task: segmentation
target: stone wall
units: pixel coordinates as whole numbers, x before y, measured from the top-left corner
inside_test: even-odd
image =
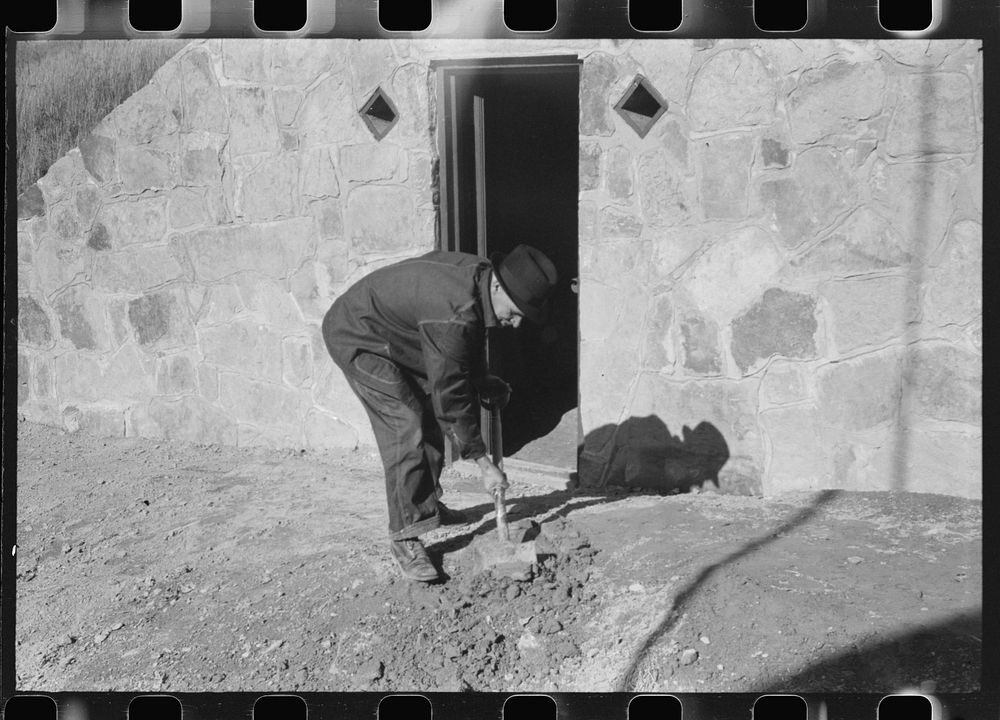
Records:
[[[904,489],[979,496],[981,480],[981,365],[982,63],[976,41],[318,41],[210,40],[190,44],[18,200],[18,408],[28,418],[94,433],[282,447],[353,447],[373,444],[365,414],[322,347],[319,320],[339,291],[379,265],[436,247],[437,187],[433,59],[503,55],[576,54],[582,58],[580,131],[581,479],[584,483],[694,484],[707,479],[764,492],[817,487]],[[644,75],[668,103],[668,110],[643,139],[612,109],[637,74]],[[399,109],[399,123],[378,143],[356,112],[379,85]]]

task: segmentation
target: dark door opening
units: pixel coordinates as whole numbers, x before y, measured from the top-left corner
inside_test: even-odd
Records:
[[[442,247],[489,256],[508,252],[521,242],[536,246],[552,258],[560,277],[549,323],[544,328],[525,324],[518,330],[496,329],[489,340],[491,369],[514,387],[510,403],[503,413],[503,444],[505,456],[575,471],[578,441],[578,305],[573,283],[578,273],[578,101],[579,64],[576,58],[550,57],[466,61],[458,64],[438,65],[440,115]]]

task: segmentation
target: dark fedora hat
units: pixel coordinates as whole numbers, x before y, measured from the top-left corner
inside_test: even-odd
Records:
[[[529,321],[539,324],[544,323],[548,315],[549,301],[558,279],[558,274],[551,260],[536,248],[522,244],[517,246],[506,255],[493,254],[491,258],[499,281],[513,302]]]

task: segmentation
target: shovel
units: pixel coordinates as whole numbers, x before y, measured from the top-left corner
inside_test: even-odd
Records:
[[[516,580],[531,580],[537,555],[534,541],[522,542],[511,542],[506,510],[504,489],[499,487],[494,490],[494,500],[496,513],[497,539],[495,543],[483,542],[477,546],[477,563],[482,570],[491,569],[499,575],[504,575]],[[502,432],[499,407],[494,403],[487,406],[491,414],[490,433],[494,464],[503,472]]]

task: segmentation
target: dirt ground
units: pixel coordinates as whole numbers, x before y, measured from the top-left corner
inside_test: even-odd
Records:
[[[475,522],[437,530],[423,538],[448,579],[426,587],[400,578],[387,552],[383,481],[377,457],[361,453],[343,455],[182,445],[143,439],[95,439],[21,421],[17,441],[17,686],[18,690],[257,691],[436,690],[750,692],[886,692],[918,687],[926,692],[959,693],[978,689],[981,651],[981,503],[942,496],[893,493],[818,492],[763,498],[708,493],[665,495],[619,491],[598,494],[558,489],[544,474],[510,470],[510,516],[538,522],[540,558],[533,581],[518,582],[475,571],[469,548],[491,540],[492,504],[474,477],[452,470],[443,481],[450,506],[468,510]]]

